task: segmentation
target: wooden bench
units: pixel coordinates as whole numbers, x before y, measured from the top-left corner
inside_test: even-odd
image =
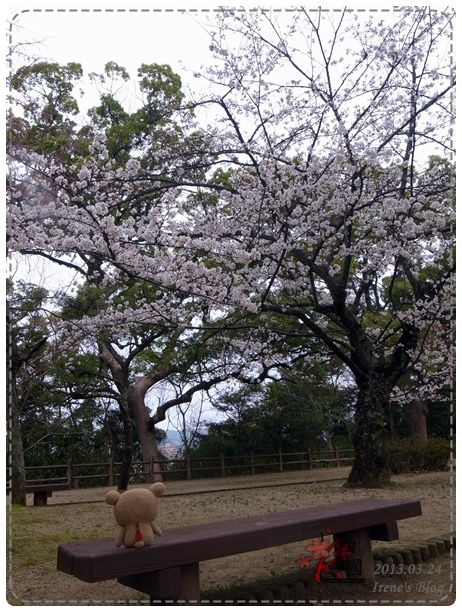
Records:
[[[388,541],[398,539],[397,521],[422,514],[419,500],[393,501],[370,499],[353,501],[217,522],[169,529],[165,529],[162,536],[156,537],[153,544],[141,549],[116,549],[114,538],[78,542],[60,545],[58,550],[57,569],[89,583],[115,579],[120,583],[149,595],[151,605],[164,604],[168,601],[200,604],[199,562],[323,536],[330,532],[342,542],[346,542],[355,559],[360,560],[359,579],[373,579],[374,573],[371,540]]]
[[[69,481],[57,483],[58,482],[30,485],[26,485],[26,493],[33,493],[34,496],[33,501],[33,506],[42,506],[47,505],[47,499],[52,496],[53,491],[69,490],[71,487]],[[11,487],[6,487],[7,494],[11,492]]]

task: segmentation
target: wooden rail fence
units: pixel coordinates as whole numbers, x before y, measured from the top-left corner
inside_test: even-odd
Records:
[[[183,459],[162,459],[157,463],[152,458],[151,462],[134,461],[131,470],[130,483],[154,482],[161,473],[164,481],[175,480],[190,480],[194,478],[213,477],[224,477],[236,475],[249,475],[318,468],[340,467],[344,465],[352,464],[354,457],[354,449],[335,449],[330,451],[309,451],[294,453],[258,454],[251,453],[247,455],[227,457],[223,455],[212,458],[193,458],[188,455]],[[121,463],[111,459],[106,462],[80,464],[69,461],[64,465],[26,467],[27,485],[33,484],[57,482],[65,479],[72,483],[72,488],[88,488],[98,486],[116,486]]]

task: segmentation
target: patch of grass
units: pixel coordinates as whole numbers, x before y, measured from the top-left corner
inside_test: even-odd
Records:
[[[103,520],[102,511],[107,514],[105,507],[100,504],[87,504],[85,505],[33,507],[13,506],[9,507],[10,514],[7,518],[7,543],[16,567],[23,568],[38,566],[45,567],[48,563],[55,569],[57,549],[60,544],[70,541],[100,538],[115,535],[116,527],[113,517],[109,514],[107,520]]]
[[[11,553],[15,559],[21,558],[21,567],[32,567],[38,565],[44,566],[49,563],[55,564],[57,547],[61,542],[60,538],[56,537],[55,539],[51,539],[46,542],[38,541],[32,541],[27,538],[13,538],[11,549]]]
[[[11,518],[15,525],[27,525],[35,522],[43,524],[50,524],[54,522],[54,516],[55,512],[46,512],[53,507],[44,508],[40,507],[26,507],[18,505],[12,505],[7,507],[10,514]]]
[[[410,475],[406,475],[406,477],[399,479],[399,489],[409,491],[420,491],[423,487],[434,492],[446,490],[450,487],[449,476],[449,472],[430,472],[428,473],[419,473],[413,474],[411,478]]]

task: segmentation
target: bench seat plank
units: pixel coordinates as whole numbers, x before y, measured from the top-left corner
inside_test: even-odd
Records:
[[[71,486],[69,482],[63,482],[61,483],[38,484],[32,485],[26,485],[25,489],[27,494],[28,493],[42,492],[55,491],[70,490]],[[7,494],[11,493],[11,487],[7,486],[6,491]]]
[[[162,536],[155,538],[153,544],[142,549],[117,549],[113,538],[71,543],[59,546],[57,569],[90,583],[192,564],[210,559],[223,557],[326,535],[329,528],[335,534],[376,527],[422,514],[419,500],[392,501],[373,499],[362,499],[353,501],[230,520],[169,529],[165,529]],[[390,532],[387,528],[376,532]]]
[[[26,485],[25,490],[26,493],[34,493],[34,506],[43,506],[47,505],[47,498],[52,496],[52,492],[55,491],[70,490],[71,487],[70,482],[62,482],[58,483],[50,483],[30,485]],[[11,487],[7,486],[6,489],[7,494],[11,493]]]

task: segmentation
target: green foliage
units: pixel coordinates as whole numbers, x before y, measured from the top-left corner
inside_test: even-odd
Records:
[[[427,432],[429,437],[434,438],[442,438],[449,439],[452,431],[453,436],[455,432],[455,426],[456,416],[454,408],[454,403],[450,397],[450,391],[447,389],[443,389],[440,394],[440,399],[430,400],[426,402],[428,410],[427,421]],[[391,402],[387,416],[386,427],[389,436],[394,439],[407,439],[411,437],[411,419],[409,406]]]
[[[457,420],[455,399],[452,398],[450,389],[446,388],[441,391],[440,395],[441,399],[426,402],[429,410],[427,418],[427,429],[429,436],[448,439],[455,435],[456,427],[456,418]]]
[[[76,462],[106,461],[111,453],[117,459],[122,458],[123,436],[118,407],[110,398],[110,390],[107,386],[104,375],[100,378],[100,361],[98,355],[80,352],[81,347],[75,347],[75,351],[63,354],[59,346],[54,347],[49,308],[50,295],[42,288],[19,280],[16,284],[9,282],[9,332],[11,336],[11,347],[12,405],[17,412],[20,426],[26,466],[65,464],[69,458]],[[97,289],[88,288],[67,303],[63,314],[64,318],[78,319],[98,308],[100,293]],[[47,476],[63,476],[59,473]]]
[[[450,456],[450,445],[448,440],[435,438],[431,438],[424,442],[417,443],[412,440],[392,440],[385,443],[388,464],[391,471],[394,474],[409,472],[434,471],[439,471],[447,469]]]
[[[85,316],[90,316],[98,314],[105,306],[105,299],[107,296],[107,290],[86,284],[81,287],[76,295],[65,298],[62,310],[61,315],[64,320],[71,320],[80,319]]]
[[[49,104],[44,107],[55,111],[56,113],[77,114],[79,110],[76,100],[71,95],[75,84],[83,75],[82,66],[78,63],[72,62],[65,65],[61,65],[57,63],[41,62],[37,62],[30,66],[22,66],[11,78],[11,85],[13,89],[24,94],[28,94],[32,91],[40,91],[46,94],[46,98]],[[32,115],[32,110],[36,107],[31,104],[28,108]],[[55,116],[62,119],[62,115]]]
[[[139,82],[141,90],[146,97],[145,111],[146,115],[152,121],[156,121],[170,114],[174,110],[178,108],[184,96],[181,90],[181,79],[168,65],[150,64],[142,64],[138,71]]]
[[[8,137],[9,143],[27,147],[42,154],[58,156],[61,161],[73,162],[78,168],[89,153],[89,145],[93,133],[103,130],[107,139],[106,145],[110,155],[120,163],[127,162],[133,149],[143,148],[144,156],[148,158],[146,146],[157,148],[162,138],[162,130],[171,119],[172,114],[178,109],[184,96],[181,90],[181,79],[168,65],[142,64],[138,71],[139,85],[142,98],[141,107],[134,110],[124,108],[123,86],[130,78],[126,69],[113,62],[106,63],[103,74],[90,73],[90,78],[100,91],[100,104],[87,112],[92,122],[87,126],[78,130],[73,118],[79,113],[79,107],[75,94],[75,89],[83,75],[82,66],[74,61],[64,65],[58,63],[41,61],[18,69],[10,79],[11,90],[21,95],[16,103],[22,107],[23,117],[11,117],[8,126]]]
[[[168,65],[150,64],[142,64],[138,70],[139,86],[142,96],[142,106],[133,112],[127,111],[117,97],[117,88],[120,88],[120,81],[125,82],[129,80],[129,76],[125,68],[119,66],[113,62],[109,62],[105,67],[104,74],[98,75],[94,72],[90,76],[100,89],[103,85],[107,90],[100,93],[100,105],[89,110],[89,115],[97,129],[103,130],[106,136],[106,145],[109,155],[121,163],[127,162],[133,149],[143,148],[146,157],[146,145],[156,148],[158,145],[157,141],[162,138],[162,129],[171,118],[172,114],[179,106],[184,96],[181,90],[181,79]]]
[[[346,424],[347,408],[344,395],[330,382],[323,367],[313,367],[310,379],[295,375],[287,380],[273,381],[261,389],[244,386],[237,390],[221,396],[214,406],[228,418],[222,422],[209,424],[207,435],[201,435],[193,457],[215,457],[222,453],[228,457],[252,453],[258,454],[274,454],[281,450],[286,453],[308,450],[323,450],[335,440],[335,433],[346,447],[352,448]]]
[[[10,79],[10,85],[13,92],[18,92],[23,98],[14,102],[22,107],[24,117],[11,117],[8,126],[8,141],[10,145],[18,145],[46,155],[58,156],[61,161],[75,161],[77,157],[88,154],[90,129],[86,127],[78,129],[73,118],[79,113],[78,103],[74,95],[74,89],[83,75],[81,64],[73,62],[63,65],[51,62],[38,62],[31,65],[21,67]]]

